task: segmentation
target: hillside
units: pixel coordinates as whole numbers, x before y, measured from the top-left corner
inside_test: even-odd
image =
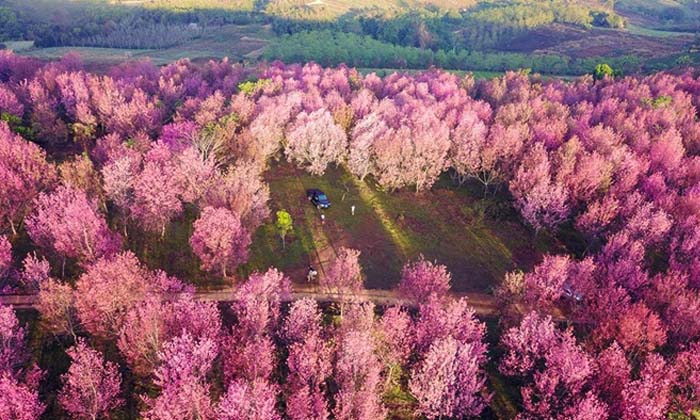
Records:
[[[95,57],[152,57],[157,63],[167,63],[185,56],[193,58],[228,58],[253,62],[260,60],[315,61],[328,65],[347,63],[364,68],[424,69],[434,65],[453,70],[500,71],[528,68],[547,74],[576,75],[587,73],[599,62],[606,62],[626,73],[647,72],[700,61],[697,38],[690,31],[700,13],[694,3],[668,0],[641,1],[637,0],[608,1],[524,0],[391,0],[379,2],[367,0],[75,0],[68,3],[56,0],[0,0],[0,41],[34,40],[33,48],[25,48],[25,54],[53,59],[76,47]],[[363,45],[363,51],[357,51],[356,45]],[[9,47],[21,44],[10,42]]]

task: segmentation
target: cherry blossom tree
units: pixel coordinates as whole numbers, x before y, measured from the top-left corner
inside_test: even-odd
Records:
[[[211,207],[225,207],[240,216],[242,222],[249,232],[254,232],[270,214],[268,203],[270,195],[269,187],[262,179],[259,166],[252,162],[239,162],[228,168],[224,176],[215,184],[206,200]]]
[[[100,177],[92,161],[86,153],[75,157],[60,164],[58,168],[61,180],[63,184],[77,190],[82,190],[90,199],[94,200],[103,205],[104,199]]]
[[[572,407],[586,406],[607,417],[607,408],[601,403],[596,395],[590,393],[591,382],[594,369],[593,362],[577,343],[570,330],[562,332],[555,327],[550,317],[542,317],[532,312],[523,318],[521,324],[508,330],[501,338],[501,342],[506,351],[499,368],[502,373],[519,378],[525,382],[521,389],[524,409],[521,418],[569,418],[577,412]]]
[[[176,155],[176,164],[177,168],[175,174],[178,178],[181,195],[182,200],[187,203],[198,203],[205,197],[214,186],[217,179],[218,172],[217,163],[214,156],[203,152],[195,146],[190,146],[183,151]]]
[[[81,264],[86,265],[91,263],[102,257],[108,257],[118,251],[120,247],[120,241],[117,235],[110,231],[104,218],[97,210],[97,203],[89,199],[83,191],[61,186],[54,192],[49,194],[41,193],[36,202],[36,209],[26,220],[27,229],[32,240],[39,245],[64,257],[77,259]]]
[[[0,375],[9,375],[16,376],[27,360],[28,355],[26,345],[26,333],[24,328],[19,325],[19,322],[13,310],[8,306],[0,306]]]
[[[12,246],[10,242],[6,236],[0,236],[0,279],[8,277],[10,273],[12,266]]]
[[[364,180],[366,176],[375,171],[373,164],[373,146],[377,139],[381,137],[389,134],[389,128],[380,115],[376,113],[371,113],[357,122],[352,131],[348,147],[349,149],[347,161],[348,169],[361,180]]]
[[[201,260],[203,269],[211,271],[218,270],[226,277],[228,271],[233,269],[247,260],[248,248],[252,241],[250,234],[242,225],[239,217],[226,208],[219,208],[207,207],[202,210],[200,217],[193,224],[193,231],[190,241],[193,251]]]
[[[185,292],[176,297],[169,298],[154,294],[147,297],[127,312],[124,323],[119,333],[117,345],[132,370],[137,374],[145,378],[160,364],[159,356],[164,343],[186,332],[196,339],[208,339],[215,341],[219,339],[221,327],[221,321],[219,311],[212,302],[196,302],[190,292]]]
[[[56,180],[56,172],[54,167],[47,162],[45,152],[35,144],[26,141],[12,132],[5,122],[0,121],[0,200],[3,204],[0,208],[1,227],[10,227],[14,235],[17,233],[17,225],[24,217],[30,208],[33,201],[40,193],[52,187]]]
[[[352,330],[341,337],[338,342],[334,371],[334,377],[338,387],[338,391],[335,397],[336,406],[333,412],[335,418],[339,420],[384,418],[388,412],[381,402],[379,392],[381,388],[381,365],[373,350],[372,338],[369,331]]]
[[[88,346],[83,340],[79,339],[76,345],[67,351],[72,363],[67,373],[62,376],[64,384],[59,394],[59,401],[62,407],[75,418],[82,419],[95,419],[107,417],[112,410],[123,404],[123,400],[119,398],[121,379],[116,365],[109,361],[105,361],[102,354]]]
[[[401,368],[406,365],[411,355],[412,335],[412,320],[408,312],[399,307],[395,306],[387,309],[381,318],[375,325],[373,334],[376,345],[376,352],[384,368],[383,376],[386,378],[385,385],[386,389],[393,385],[397,385]]]
[[[306,298],[293,303],[282,328],[282,335],[288,348],[287,367],[289,371],[285,388],[287,411],[289,418],[294,420],[311,419],[321,420],[328,418],[329,414],[328,404],[324,395],[326,391],[325,382],[331,371],[331,348],[325,341],[322,335],[321,327],[322,315],[315,301]]]
[[[93,335],[103,338],[112,337],[118,332],[122,325],[127,311],[143,298],[156,282],[154,275],[143,268],[134,254],[128,251],[109,258],[103,258],[87,268],[86,272],[79,277],[76,283],[75,304],[78,316],[83,327]]]
[[[41,316],[42,323],[46,326],[48,330],[56,334],[68,334],[72,336],[74,340],[77,340],[77,331],[80,324],[76,311],[75,292],[69,284],[58,281],[54,279],[48,279],[40,285],[38,297],[38,309]]]
[[[466,343],[483,343],[485,335],[485,325],[477,320],[474,309],[469,306],[466,298],[450,302],[431,294],[425,303],[418,304],[418,317],[413,326],[411,334],[413,340],[412,347],[414,352],[421,356],[426,352],[435,341],[451,336],[461,342]]]
[[[0,374],[0,419],[27,420],[39,420],[46,407],[40,402],[38,391],[32,389],[26,385],[19,382],[9,374],[5,373]]]
[[[630,381],[622,392],[622,400],[623,408],[621,418],[625,420],[639,419],[648,420],[662,418],[668,409],[671,397],[670,393],[674,372],[670,370],[663,358],[656,354],[651,354],[644,360],[638,380]]]
[[[206,420],[215,418],[215,409],[210,396],[210,386],[207,380],[207,376],[212,368],[212,364],[218,352],[218,346],[214,341],[205,338],[198,341],[186,333],[165,343],[158,357],[163,363],[154,371],[154,384],[160,388],[160,393],[155,399],[143,398],[149,407],[143,414],[144,418],[151,420],[190,419],[197,419]]]
[[[491,168],[489,154],[485,153],[488,127],[473,110],[465,110],[460,117],[459,123],[452,131],[450,136],[451,144],[449,154],[450,164],[457,176],[457,180],[460,185],[464,183],[467,178],[478,178],[480,173],[487,171]]]
[[[237,380],[230,384],[225,394],[219,402],[216,411],[217,415],[216,418],[220,420],[279,420],[281,417],[275,408],[276,400],[275,386],[261,379],[257,379],[252,382]]]
[[[134,219],[138,221],[146,230],[159,233],[163,236],[168,223],[182,212],[183,208],[180,199],[182,195],[182,187],[176,175],[177,169],[172,154],[164,144],[157,144],[145,155],[143,168],[133,181],[133,204],[131,210]]]
[[[332,293],[338,293],[351,294],[362,289],[364,280],[362,272],[362,268],[359,262],[360,251],[343,247],[339,249],[336,257],[326,271],[326,275],[320,279],[320,285]]]
[[[451,276],[444,265],[440,265],[427,261],[422,257],[418,261],[405,265],[402,271],[401,279],[398,287],[401,295],[405,298],[415,302],[425,302],[428,297],[433,294],[440,298],[445,297],[450,288]]]
[[[693,410],[698,410],[698,400],[700,397],[700,343],[692,343],[687,350],[678,354],[674,363],[674,370],[677,376],[674,386],[674,404],[680,412],[690,416]]]
[[[224,375],[227,383],[236,378],[240,377],[250,380],[258,378],[269,379],[274,367],[274,344],[272,339],[280,321],[280,310],[282,300],[288,298],[290,291],[290,280],[276,269],[271,269],[264,273],[254,273],[249,278],[235,293],[235,300],[232,305],[232,309],[238,321],[232,328],[230,333],[224,339],[222,359],[224,368]]]
[[[549,159],[542,145],[537,143],[530,152],[523,157],[523,162],[509,185],[511,191],[516,201],[516,205],[527,222],[537,231],[545,227],[550,228],[555,227],[567,217],[569,212],[567,190],[551,179],[551,169]]]
[[[344,159],[347,147],[347,137],[342,128],[335,123],[332,116],[328,110],[320,109],[310,113],[301,112],[286,134],[286,142],[285,153],[288,158],[295,161],[301,166],[305,166],[308,171],[315,175],[322,175],[329,164],[334,162],[339,163]]]
[[[482,395],[486,379],[481,363],[486,355],[477,353],[484,350],[470,343],[460,343],[451,336],[437,341],[431,346],[419,368],[414,372],[409,385],[411,392],[417,399],[420,413],[430,418],[451,417],[467,417],[478,416],[484,408],[487,401]]]
[[[645,305],[641,303],[637,303],[632,305],[625,311],[616,318],[603,320],[594,334],[594,339],[598,342],[604,342],[612,340],[616,340],[623,349],[628,352],[635,355],[647,353],[652,351],[666,343],[667,336],[666,329],[657,313],[652,311]]]

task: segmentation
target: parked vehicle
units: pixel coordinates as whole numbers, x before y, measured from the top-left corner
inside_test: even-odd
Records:
[[[306,191],[308,200],[315,206],[320,209],[325,209],[329,208],[331,204],[328,198],[324,192],[320,190],[316,189],[309,189]]]

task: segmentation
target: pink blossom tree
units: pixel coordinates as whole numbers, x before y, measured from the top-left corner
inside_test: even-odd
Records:
[[[99,258],[112,255],[119,250],[120,242],[119,237],[110,231],[104,218],[97,210],[97,203],[89,199],[83,191],[61,186],[54,192],[50,194],[41,193],[36,202],[36,209],[26,220],[27,229],[32,240],[39,245],[64,257],[74,258],[84,265],[90,264]]]
[[[677,376],[674,386],[674,404],[678,411],[690,416],[693,410],[697,410],[700,397],[700,343],[692,343],[687,350],[678,354],[674,363],[674,369]]]
[[[209,192],[213,187],[217,179],[218,172],[217,163],[214,155],[202,151],[195,145],[187,148],[175,156],[177,169],[175,173],[179,184],[182,200],[187,203],[199,203]]]
[[[75,418],[80,419],[92,420],[109,416],[111,411],[123,404],[123,400],[119,398],[121,379],[116,365],[109,361],[105,361],[102,354],[88,346],[81,338],[75,346],[68,350],[67,353],[72,362],[68,372],[62,376],[64,384],[59,394],[59,401],[62,407]]]
[[[620,419],[624,406],[622,396],[623,391],[628,385],[631,380],[631,367],[623,350],[617,343],[613,344],[598,354],[597,359],[597,369],[595,375],[594,384],[597,389],[608,405],[610,415]]]
[[[563,332],[556,329],[550,317],[543,318],[532,312],[525,316],[519,326],[511,328],[502,337],[500,341],[507,351],[499,367],[502,373],[522,379],[524,384],[521,388],[524,410],[521,416],[525,418],[568,418],[574,414],[572,407],[586,406],[590,409],[601,410],[604,406],[595,394],[589,394],[594,366],[590,358],[577,343],[570,330]],[[603,414],[607,417],[607,406]]]
[[[460,117],[459,123],[452,131],[450,136],[451,142],[449,154],[450,164],[457,176],[457,180],[460,185],[465,182],[468,178],[478,178],[480,172],[488,171],[491,168],[490,155],[484,152],[488,131],[488,127],[479,117],[476,113],[470,110],[465,110]]]
[[[7,375],[16,376],[27,360],[26,336],[25,329],[19,325],[19,322],[13,310],[8,306],[0,306],[0,375]]]
[[[152,286],[153,275],[143,268],[134,254],[128,251],[107,259],[100,259],[93,265],[88,267],[86,272],[79,277],[76,283],[75,302],[77,313],[81,323],[86,330],[97,337],[105,338],[114,336],[122,326],[126,312],[145,296]]]
[[[628,383],[622,393],[622,402],[623,406],[621,419],[626,420],[638,419],[647,420],[663,418],[669,407],[671,396],[671,386],[674,380],[673,376],[674,372],[670,370],[663,358],[656,354],[650,354],[643,362],[639,378]]]
[[[193,250],[202,262],[202,268],[209,271],[219,270],[225,278],[228,272],[247,260],[248,248],[252,241],[250,234],[242,225],[239,217],[226,208],[219,208],[207,207],[202,210],[200,217],[193,224],[193,231],[190,241]]]
[[[632,305],[617,317],[604,319],[594,332],[594,340],[602,344],[607,341],[616,340],[623,349],[629,353],[636,355],[648,353],[665,344],[667,337],[666,328],[658,315],[641,302]]]
[[[186,332],[196,339],[209,339],[213,341],[218,340],[221,328],[221,321],[219,311],[213,303],[195,301],[191,293],[186,292],[179,296],[168,299],[158,295],[150,295],[127,312],[124,323],[119,333],[117,345],[132,370],[138,375],[146,378],[160,363],[159,356],[164,343]]]
[[[360,419],[364,420],[384,418],[388,412],[381,402],[379,393],[381,388],[381,373],[382,367],[375,353],[371,335],[369,331],[351,330],[338,339],[338,343],[334,369],[334,378],[338,387],[338,391],[335,397],[336,404],[333,413],[335,418],[339,420]]]
[[[279,322],[281,302],[289,296],[290,290],[290,282],[288,278],[274,268],[264,273],[254,273],[249,278],[235,293],[235,300],[231,307],[238,321],[232,328],[230,333],[224,338],[224,342],[222,358],[225,378],[228,383],[235,378],[241,377],[250,380],[258,378],[269,379],[275,365],[273,337]]]
[[[358,121],[351,133],[351,137],[349,143],[349,149],[347,161],[348,169],[361,180],[364,180],[366,176],[375,171],[373,164],[373,146],[379,137],[389,134],[389,128],[380,115],[376,113],[371,113]]]
[[[77,340],[77,333],[80,323],[76,312],[75,291],[69,284],[58,281],[54,279],[48,279],[40,285],[38,297],[38,309],[41,316],[41,320],[48,330],[56,334],[68,334],[72,336],[74,340]]]
[[[402,369],[408,362],[411,355],[411,346],[413,341],[412,330],[412,320],[408,312],[397,306],[394,306],[387,309],[381,318],[375,324],[373,334],[376,347],[376,352],[383,367],[383,376],[385,379],[384,388],[389,390],[391,386],[398,386],[400,383]]]
[[[425,302],[428,297],[433,294],[439,298],[445,297],[450,288],[451,276],[444,265],[440,265],[427,261],[422,257],[418,261],[405,265],[402,271],[401,279],[398,287],[401,296],[414,302]]]
[[[3,279],[9,276],[12,266],[12,246],[10,242],[6,236],[0,236],[0,279]]]
[[[336,257],[326,271],[326,275],[320,279],[320,285],[332,293],[336,293],[351,294],[362,289],[364,281],[362,270],[359,260],[360,251],[343,247],[339,249]]]
[[[328,404],[324,395],[326,391],[325,382],[331,371],[331,348],[323,339],[321,328],[322,315],[315,301],[308,299],[303,299],[293,303],[282,328],[282,335],[288,348],[287,366],[289,370],[285,388],[287,411],[289,418],[295,420],[309,419],[320,420],[327,419],[329,415]]]
[[[145,156],[143,168],[133,181],[133,204],[131,211],[133,218],[141,224],[146,230],[159,233],[163,236],[168,223],[182,212],[183,208],[180,199],[183,193],[182,186],[178,181],[176,174],[177,170],[172,154],[165,145],[157,143]]]
[[[218,352],[218,345],[213,341],[206,338],[198,340],[186,333],[165,343],[158,357],[163,363],[154,371],[154,384],[160,388],[160,394],[154,399],[144,397],[148,408],[143,414],[144,418],[151,420],[191,419],[211,420],[215,418],[215,409],[210,396],[210,386],[207,380],[207,376],[212,368],[212,364]]]
[[[25,420],[39,420],[46,407],[40,402],[38,391],[32,389],[28,386],[19,382],[9,374],[5,373],[0,374],[0,419]]]
[[[276,387],[264,380],[260,379],[249,382],[242,380],[236,380],[229,385],[225,394],[219,402],[216,411],[216,418],[220,420],[277,420],[282,419],[276,409]]]
[[[421,303],[418,308],[418,318],[412,326],[411,337],[413,341],[412,350],[419,356],[423,355],[435,341],[451,336],[461,342],[466,343],[483,343],[485,335],[485,325],[477,320],[474,309],[469,306],[466,298],[451,302],[440,299],[431,294],[425,303]]]
[[[228,168],[226,172],[215,185],[206,200],[207,204],[213,207],[226,207],[234,213],[239,215],[243,224],[249,232],[254,232],[270,214],[268,203],[270,196],[269,186],[262,179],[259,166],[251,162],[239,162]]]
[[[288,158],[295,161],[301,166],[305,166],[309,172],[315,175],[322,175],[329,163],[340,163],[345,156],[347,147],[347,137],[343,129],[334,122],[333,117],[328,110],[320,109],[310,113],[301,112],[294,123],[287,132],[285,153]]]
[[[470,343],[461,343],[451,337],[435,341],[426,354],[424,360],[414,373],[409,384],[410,391],[418,400],[418,411],[429,418],[452,417],[467,417],[478,416],[484,408],[487,401],[483,395],[486,378],[481,364],[486,356],[483,354],[484,348],[480,348]]]
[[[374,144],[375,174],[379,183],[383,186],[391,190],[414,185],[417,191],[422,191],[431,187],[437,178],[447,166],[447,157],[450,146],[449,133],[449,127],[435,116],[433,112],[423,109],[412,110],[410,117],[400,123],[392,131],[391,135],[383,136],[377,139]]]
[[[14,235],[17,233],[17,225],[24,217],[30,208],[31,204],[40,192],[48,190],[56,182],[56,172],[54,167],[46,161],[46,153],[36,145],[28,142],[12,132],[5,122],[0,122],[0,200],[3,204],[0,208],[1,227],[10,227]]]
[[[516,201],[516,205],[527,222],[537,231],[545,227],[550,228],[555,227],[567,217],[569,212],[567,191],[562,186],[552,179],[549,159],[542,145],[537,143],[527,155],[523,158],[523,162],[509,185],[510,190]]]

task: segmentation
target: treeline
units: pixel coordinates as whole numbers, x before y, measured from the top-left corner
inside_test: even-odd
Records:
[[[370,36],[380,41],[405,46],[428,48],[433,50],[458,48],[477,49],[490,49],[502,47],[515,37],[535,28],[556,23],[575,25],[587,28],[595,26],[601,27],[620,28],[624,26],[624,20],[613,12],[610,7],[596,2],[589,4],[579,2],[575,4],[561,0],[539,1],[523,0],[506,4],[489,1],[483,1],[473,8],[466,8],[461,11],[425,10],[404,13],[389,19],[381,14],[349,14],[341,16],[334,20],[320,18],[312,19],[306,18],[290,19],[289,16],[277,11],[273,20],[273,29],[277,35],[292,34],[302,31],[328,29]]]
[[[330,30],[370,36],[379,41],[406,47],[428,48],[434,51],[457,49],[502,49],[514,38],[540,26],[558,23],[587,27],[596,26],[620,27],[622,22],[609,5],[597,1],[572,3],[562,0],[535,1],[521,0],[505,4],[494,0],[483,0],[449,8],[427,4],[410,8],[403,4],[388,2],[379,5],[361,2],[354,4],[340,2],[332,8],[327,5],[308,6],[286,1],[246,0],[227,1],[221,0],[144,0],[139,7],[108,3],[103,0],[64,3],[54,0],[36,0],[29,4],[20,0],[3,0],[0,4],[0,34],[0,41],[10,39],[31,39],[40,47],[65,46],[90,46],[132,48],[160,48],[172,46],[190,39],[192,33],[181,26],[195,23],[201,27],[229,24],[272,23],[274,32],[279,36],[314,30]]]
[[[227,24],[248,24],[266,22],[266,16],[243,10],[209,9],[178,10],[165,8],[157,9],[109,5],[93,2],[64,3],[50,0],[41,0],[33,1],[29,4],[16,0],[5,0],[5,7],[0,7],[0,22],[10,22],[0,28],[0,40],[21,39],[34,40],[37,47],[76,46],[113,47],[124,48],[165,48],[178,44],[200,35],[205,27]]]
[[[528,68],[537,73],[563,75],[578,75],[588,73],[602,60],[625,73],[633,73],[639,71],[641,64],[639,58],[631,56],[612,58],[604,58],[598,57],[578,59],[554,55],[533,55],[514,53],[486,52],[465,50],[434,50],[399,46],[378,41],[368,36],[324,30],[325,31],[308,31],[282,37],[271,44],[262,56],[269,60],[280,60],[288,63],[314,61],[324,65],[336,65],[342,63],[357,67],[382,67],[408,69],[423,69],[432,66],[455,70],[507,71],[511,69]]]

